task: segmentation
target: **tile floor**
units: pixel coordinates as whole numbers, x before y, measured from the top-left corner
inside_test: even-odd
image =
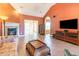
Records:
[[[51,51],[51,55],[54,56],[63,56],[64,54],[64,49],[69,49],[69,51],[73,54],[79,55],[79,46],[66,42],[53,38],[49,35],[45,35],[47,36],[39,36],[39,38],[38,39],[42,41],[48,45],[49,48],[50,46]],[[27,37],[26,38],[22,37],[21,37],[17,39],[15,43],[4,43],[3,47],[1,48],[0,46],[0,55],[8,56],[6,55],[11,56],[11,55],[14,56],[12,55],[16,56],[14,55],[25,56],[29,56],[28,51],[24,48],[26,48],[25,45],[26,45],[26,41],[29,41]],[[16,47],[17,47],[17,48],[16,49]]]
[[[79,46],[66,42],[59,40],[56,39],[51,37],[52,36],[47,35],[44,37],[45,36],[40,36],[38,39],[42,41],[48,45],[49,48],[50,46],[51,51],[51,55],[54,56],[64,56],[64,49],[67,49],[73,54],[79,55]],[[27,51],[25,49],[25,44],[23,42],[25,41],[23,39],[25,38],[22,39],[18,41],[20,41],[18,48],[18,55],[25,55],[23,56],[29,55]]]

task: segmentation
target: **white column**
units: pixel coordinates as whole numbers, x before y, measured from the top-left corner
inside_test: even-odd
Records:
[[[2,37],[4,37],[4,21],[2,21]]]

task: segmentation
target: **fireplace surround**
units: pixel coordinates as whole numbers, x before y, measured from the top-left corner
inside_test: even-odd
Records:
[[[5,36],[19,36],[19,24],[18,23],[6,22],[5,27]]]

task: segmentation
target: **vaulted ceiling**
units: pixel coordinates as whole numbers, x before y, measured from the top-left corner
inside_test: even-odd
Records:
[[[34,16],[42,17],[46,14],[50,7],[54,5],[56,3],[10,3],[13,7],[13,8],[21,13],[21,14]]]

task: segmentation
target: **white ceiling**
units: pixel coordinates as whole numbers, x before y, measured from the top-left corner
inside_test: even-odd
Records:
[[[20,13],[26,15],[30,15],[34,16],[43,17],[49,9],[49,8],[55,4],[56,3],[11,3],[12,6],[18,11],[20,11]]]

